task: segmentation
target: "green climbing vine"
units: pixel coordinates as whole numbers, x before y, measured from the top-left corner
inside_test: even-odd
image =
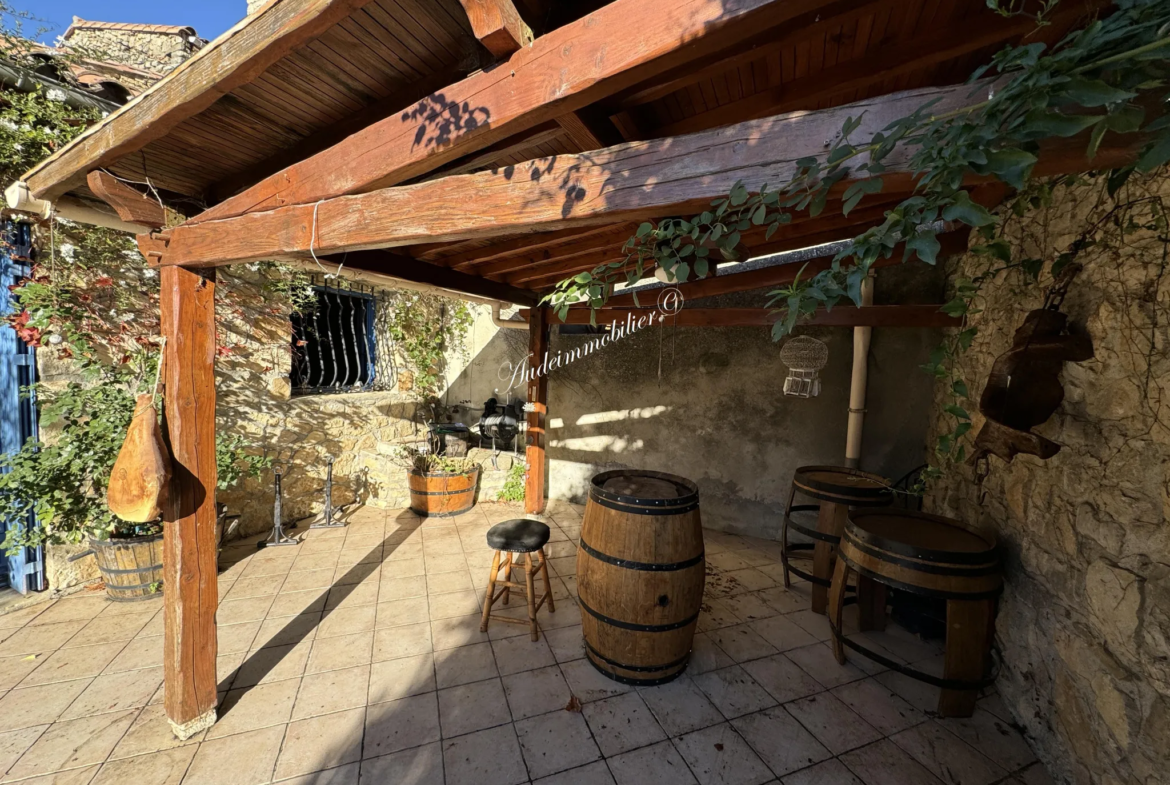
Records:
[[[938,475],[948,464],[966,458],[961,441],[971,427],[968,384],[955,371],[954,358],[970,346],[977,331],[968,323],[982,282],[1003,269],[1020,268],[1038,280],[1044,260],[1014,259],[1003,229],[1006,218],[1051,195],[1052,186],[1034,177],[1042,141],[1088,134],[1086,154],[1092,161],[1107,135],[1141,135],[1141,150],[1133,162],[1108,173],[1108,189],[1115,194],[1132,174],[1150,172],[1170,161],[1170,115],[1160,113],[1170,75],[1170,4],[1153,0],[1117,0],[1110,15],[1070,34],[1049,49],[1042,42],[1006,48],[972,74],[970,82],[988,98],[957,109],[936,112],[937,100],[926,103],[862,140],[855,138],[864,116],[848,117],[825,154],[796,160],[791,178],[775,187],[764,184],[754,190],[741,181],[699,215],[642,223],[625,245],[625,258],[563,280],[546,299],[563,319],[571,305],[585,300],[595,310],[605,304],[618,282],[633,284],[652,266],[661,267],[679,281],[707,277],[716,261],[737,259],[744,232],[762,229],[768,238],[800,212],[815,218],[839,200],[844,216],[884,188],[883,176],[895,171],[908,173],[915,183],[913,193],[885,213],[884,220],[852,239],[827,269],[772,292],[768,304],[779,312],[772,333],[776,341],[792,333],[804,317],[847,300],[860,304],[862,283],[875,263],[896,253],[934,265],[941,247],[937,235],[949,225],[964,224],[977,234],[971,251],[987,260],[987,272],[959,282],[944,311],[963,320],[963,326],[933,353],[925,369],[946,385],[953,401],[946,407],[954,425],[936,444],[937,464],[927,474]],[[966,185],[973,177],[999,180],[1017,192],[996,215],[977,202]],[[988,0],[1003,15],[1018,14],[1022,5],[1011,0]],[[1048,266],[1052,276],[1075,257],[1078,248],[1072,247]],[[1046,1],[1036,24],[1056,5]]]
[[[447,351],[464,351],[466,334],[473,321],[472,313],[464,302],[403,289],[389,303],[386,329],[397,350],[407,361],[413,374],[413,390],[422,400],[437,395],[441,390],[443,365]]]

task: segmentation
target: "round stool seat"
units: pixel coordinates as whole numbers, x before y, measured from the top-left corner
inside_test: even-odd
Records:
[[[497,524],[488,530],[486,538],[488,546],[494,550],[518,553],[528,553],[540,550],[549,541],[550,531],[548,526],[538,521],[530,519],[514,519]]]

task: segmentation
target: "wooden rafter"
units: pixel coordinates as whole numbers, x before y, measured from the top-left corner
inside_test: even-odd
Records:
[[[371,125],[328,150],[289,167],[191,220],[198,223],[360,192],[405,182],[527,129],[585,107],[598,100],[709,52],[723,50],[746,37],[777,27],[825,4],[826,0],[680,0],[668,15],[641,0],[616,0],[586,17],[547,34],[513,55],[506,66],[479,72],[430,96],[412,110]]]
[[[532,43],[534,34],[522,17],[511,0],[460,0],[470,22],[474,35],[496,58],[502,59],[506,58],[516,51]]]
[[[323,258],[327,264],[345,266],[416,283],[421,283],[486,298],[523,305],[535,305],[539,298],[534,292],[476,276],[466,274],[447,268],[431,264],[385,250],[370,250]]]
[[[231,90],[251,82],[281,58],[321,34],[370,0],[281,0],[248,17],[121,109],[107,117],[69,145],[34,168],[26,179],[37,198],[52,199],[82,184],[87,172],[112,165],[121,157],[165,136],[183,121],[202,112]]]
[[[107,172],[101,171],[92,171],[87,177],[87,183],[91,191],[110,206],[122,220],[154,229],[162,228],[166,223],[166,211],[162,204],[130,186]]]
[[[584,230],[572,229],[511,238],[491,245],[457,252],[436,259],[436,263],[466,272],[473,271],[476,267],[493,262],[509,260],[520,254],[540,253],[550,248],[586,241],[599,235],[607,235],[613,232],[613,227],[603,226]],[[418,245],[410,250],[415,251]]]
[[[160,235],[140,237],[140,246],[152,263],[207,266],[304,254],[312,243],[318,254],[428,242],[497,237],[693,212],[726,193],[739,180],[750,190],[788,179],[798,158],[825,153],[823,140],[832,136],[848,116],[861,117],[856,138],[865,138],[932,99],[937,112],[950,111],[981,100],[978,87],[965,85],[912,91],[816,112],[800,112],[693,135],[631,144],[517,167],[510,175],[482,173],[323,201],[318,205],[290,207],[219,221],[177,227]],[[1073,137],[1042,146],[1037,176],[1115,166],[1131,160],[1143,141],[1138,137],[1110,135],[1091,163],[1084,160],[1084,139]],[[913,184],[908,167],[908,150],[897,150],[885,161],[886,193],[908,193]]]
[[[800,324],[813,326],[930,327],[938,328],[960,326],[961,319],[950,316],[940,310],[940,304],[922,305],[880,305],[861,308],[846,305],[835,307],[831,311],[819,310]],[[753,326],[768,326],[778,321],[779,317],[776,311],[766,308],[682,308],[677,314],[665,317],[664,323],[669,325],[714,327]],[[652,318],[656,324],[660,315],[653,307],[607,307],[598,310],[594,322],[588,309],[571,309],[566,316],[565,324],[609,324],[615,321],[621,323],[631,316],[634,320]],[[526,319],[528,314],[522,310],[520,315]],[[553,323],[560,323],[554,315]]]

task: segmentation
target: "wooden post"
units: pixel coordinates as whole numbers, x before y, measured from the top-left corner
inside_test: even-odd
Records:
[[[176,736],[183,740],[212,725],[216,718],[217,690],[217,636],[215,616],[218,602],[215,492],[216,488],[214,355],[215,357],[214,270],[199,271],[173,267],[160,271],[160,305],[162,332],[165,339],[165,431],[173,462],[173,475],[164,511],[164,708]]]
[[[849,509],[846,505],[821,501],[817,527],[818,532],[840,538],[844,531]],[[836,556],[836,546],[831,543],[819,540],[814,543],[813,570],[814,576],[828,580],[832,578]],[[829,588],[813,584],[811,591],[811,607],[814,612],[824,615],[828,606]]]
[[[545,453],[548,391],[547,368],[544,357],[548,351],[550,330],[549,324],[550,310],[546,306],[532,309],[529,321],[530,343],[529,371],[540,368],[543,372],[539,375],[531,373],[527,388],[527,400],[532,408],[527,417],[527,440],[526,457],[528,468],[525,489],[525,512],[531,514],[538,514],[544,510],[547,482]]]

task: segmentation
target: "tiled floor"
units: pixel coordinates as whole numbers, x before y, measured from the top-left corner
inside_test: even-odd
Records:
[[[161,710],[162,603],[116,604],[85,593],[0,617],[0,783],[247,785],[279,781],[301,785],[510,785],[533,782],[549,785],[650,785],[783,783],[787,785],[1042,784],[1049,780],[994,695],[986,696],[970,721],[934,718],[935,690],[857,659],[840,668],[830,653],[826,620],[808,610],[807,583],[783,590],[776,544],[708,531],[706,541],[709,566],[708,595],[689,671],[671,684],[635,690],[601,677],[583,657],[574,575],[581,507],[554,503],[548,515],[557,612],[541,615],[546,635],[533,644],[522,626],[498,623],[481,635],[478,613],[491,558],[483,537],[491,523],[517,516],[517,509],[485,504],[457,519],[421,521],[408,513],[361,509],[346,529],[312,531],[299,546],[257,551],[251,541],[223,551],[219,618],[220,719],[212,729],[182,744],[173,738]],[[895,629],[866,637],[898,660],[937,668],[940,649]],[[581,710],[565,710],[575,695]]]

